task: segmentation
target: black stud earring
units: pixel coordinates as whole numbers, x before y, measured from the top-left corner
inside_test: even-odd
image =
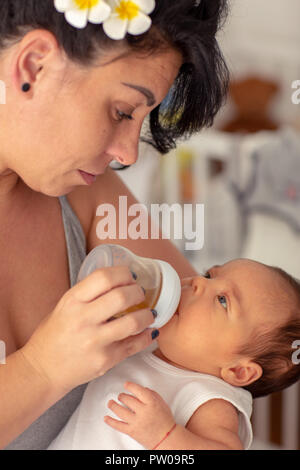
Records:
[[[24,83],[22,86],[22,91],[24,92],[28,92],[30,90],[31,86],[29,83]]]

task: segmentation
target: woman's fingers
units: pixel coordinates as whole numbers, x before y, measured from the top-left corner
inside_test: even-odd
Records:
[[[135,283],[134,284],[121,287],[117,287],[108,292],[97,299],[90,303],[89,312],[91,322],[97,324],[104,323],[118,313],[125,312],[128,308],[141,303],[145,300],[145,294],[141,287]]]
[[[145,298],[145,292],[134,280],[128,267],[120,267],[108,268],[97,270],[71,289],[73,295],[73,299],[79,302],[83,302],[88,304],[85,308],[85,315],[91,324],[100,324],[105,322],[117,314],[124,312],[130,307],[137,305],[143,302]],[[132,333],[139,332],[133,328]],[[145,329],[152,321],[144,326]],[[142,324],[140,331],[144,329]]]
[[[140,310],[109,322],[106,321],[117,313],[126,311],[129,306],[140,304],[144,300],[145,295],[141,287],[136,284],[128,267],[115,267],[95,271],[64,294],[55,307],[40,324],[23,348],[23,353],[33,365],[38,363],[39,370],[43,372],[49,383],[54,385],[56,389],[64,393],[103,374],[124,359],[148,347],[153,341],[151,334],[154,329],[148,328],[154,320],[152,314],[149,309]]]
[[[106,349],[106,354],[110,361],[110,368],[127,358],[142,351],[153,343],[152,332],[155,331],[151,329],[147,329],[139,334],[124,339],[115,343],[107,344]],[[102,324],[101,329],[102,331],[103,326]]]
[[[114,288],[131,284],[135,284],[135,281],[130,270],[127,266],[115,266],[113,267],[109,267],[97,269],[84,279],[74,286],[70,291],[79,302],[90,302]]]
[[[134,335],[137,335],[142,332],[151,325],[154,321],[153,315],[149,309],[143,309],[126,315],[107,323],[100,325],[101,331],[101,338],[103,344],[108,344],[125,339]]]

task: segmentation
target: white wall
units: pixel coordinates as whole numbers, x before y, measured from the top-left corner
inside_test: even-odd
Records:
[[[300,0],[230,0],[231,10],[225,27],[219,36],[220,43],[233,77],[238,78],[255,73],[261,76],[277,80],[282,88],[281,92],[274,105],[274,115],[279,121],[287,123],[293,122],[300,116],[300,106],[292,104],[291,99],[292,92],[291,85],[294,80],[300,79],[300,55],[299,51],[300,41]]]

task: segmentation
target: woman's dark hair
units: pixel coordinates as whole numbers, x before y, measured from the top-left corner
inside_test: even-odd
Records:
[[[150,120],[151,144],[163,154],[175,147],[175,140],[181,137],[186,137],[206,126],[211,126],[215,116],[222,104],[228,88],[229,73],[216,39],[216,35],[226,16],[227,10],[227,0],[156,0],[156,6],[151,16],[153,25],[149,31],[139,36],[127,35],[123,42],[128,45],[130,50],[154,53],[163,47],[170,46],[181,52],[183,56],[183,65],[167,99],[150,113]],[[18,41],[31,29],[41,28],[52,32],[65,52],[68,58],[82,65],[92,65],[99,56],[99,49],[114,48],[118,42],[107,38],[101,26],[89,23],[84,29],[73,28],[65,19],[64,14],[58,12],[54,6],[54,0],[0,0],[0,52],[14,41]]]

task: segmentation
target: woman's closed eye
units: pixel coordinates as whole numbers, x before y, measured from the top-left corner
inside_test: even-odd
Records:
[[[118,110],[117,111],[117,119],[118,121],[129,120],[133,120],[133,116],[129,114],[122,112],[124,111]]]

